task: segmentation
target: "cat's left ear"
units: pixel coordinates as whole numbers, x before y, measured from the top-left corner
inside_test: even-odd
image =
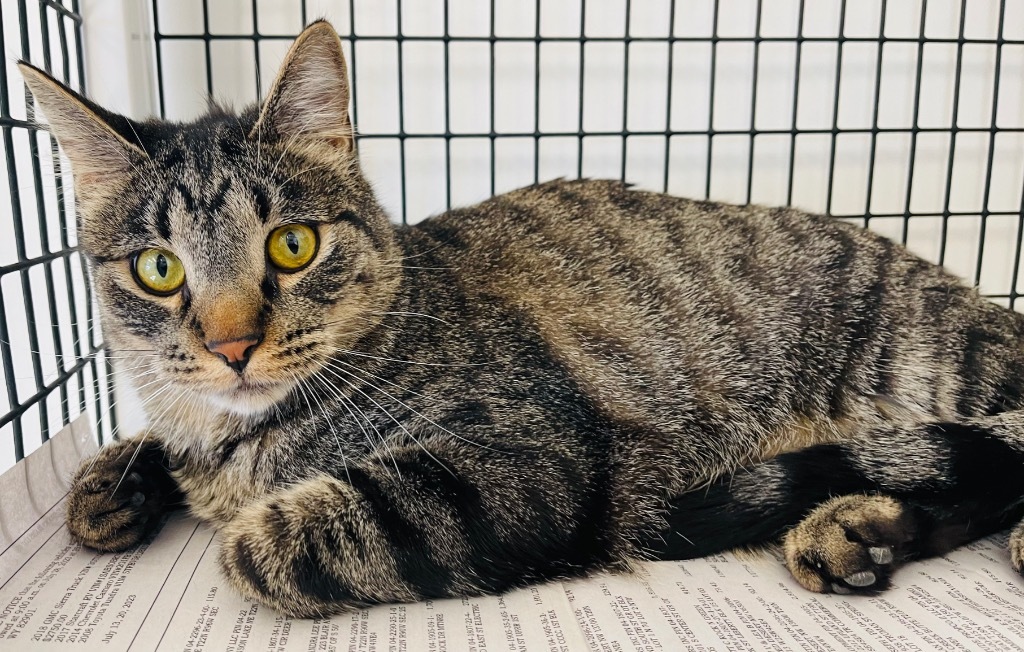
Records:
[[[328,22],[322,20],[313,23],[300,34],[290,49],[263,105],[258,119],[250,135],[251,139],[278,139],[287,143],[301,140],[322,142],[348,154],[354,151],[354,138],[348,110],[349,92],[345,59],[338,34]]]

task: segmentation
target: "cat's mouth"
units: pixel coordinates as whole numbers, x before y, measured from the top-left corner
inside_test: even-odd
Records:
[[[241,376],[222,393],[233,396],[246,396],[250,397],[262,394],[273,394],[277,390],[282,388],[289,389],[294,383],[287,380],[255,380],[246,376]]]
[[[262,391],[283,384],[281,381],[256,381],[249,377],[243,375],[238,378],[231,389],[234,391]]]
[[[238,377],[233,383],[211,394],[211,402],[228,411],[244,415],[253,415],[265,412],[286,398],[292,389],[294,382],[290,380],[256,380],[244,375]]]

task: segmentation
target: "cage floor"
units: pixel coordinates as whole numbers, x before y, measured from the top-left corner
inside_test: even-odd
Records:
[[[67,479],[81,457],[95,447],[86,422],[79,420],[0,478],[0,496],[24,496],[26,500],[0,503],[0,650],[166,650],[369,651],[600,650],[931,650],[958,649],[1003,651],[1024,650],[1024,580],[1011,570],[1005,535],[980,540],[945,557],[909,565],[897,572],[894,588],[876,597],[817,595],[802,590],[772,555],[740,556],[731,553],[698,560],[644,564],[631,575],[598,575],[587,579],[536,585],[502,595],[379,606],[322,619],[293,619],[243,598],[224,583],[217,566],[218,537],[211,528],[181,513],[170,517],[156,536],[143,545],[121,554],[100,554],[72,543],[62,522]]]

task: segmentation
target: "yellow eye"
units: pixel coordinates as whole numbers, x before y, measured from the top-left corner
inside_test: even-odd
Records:
[[[136,279],[145,290],[158,295],[168,295],[174,293],[183,285],[185,278],[185,271],[182,263],[174,254],[166,249],[146,249],[135,257],[133,268]]]
[[[279,227],[270,234],[267,243],[267,252],[271,262],[282,271],[289,272],[297,271],[305,267],[314,258],[318,248],[318,239],[316,231],[307,225],[299,224],[293,224]]]

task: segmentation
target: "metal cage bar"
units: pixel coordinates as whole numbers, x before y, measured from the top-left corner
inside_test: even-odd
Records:
[[[889,2],[882,0],[877,16],[878,36],[845,34],[846,0],[840,1],[838,33],[833,37],[804,33],[806,0],[800,1],[795,36],[763,35],[760,22],[765,6],[761,0],[756,1],[756,25],[751,35],[719,34],[720,1],[713,3],[711,33],[707,36],[676,34],[677,2],[671,0],[665,10],[670,30],[666,36],[633,35],[630,28],[632,4],[624,0],[624,28],[622,36],[587,35],[587,1],[580,0],[578,35],[543,35],[541,25],[542,0],[533,2],[534,35],[499,35],[495,30],[495,0],[490,3],[490,32],[486,34],[451,34],[449,28],[449,1],[441,5],[443,28],[438,35],[410,34],[403,27],[403,0],[393,0],[397,19],[393,34],[361,33],[357,24],[356,0],[344,2],[349,21],[349,33],[343,35],[350,45],[354,113],[359,110],[357,64],[360,43],[395,43],[397,54],[398,129],[359,133],[359,141],[390,140],[397,142],[402,200],[399,218],[406,223],[409,219],[407,204],[408,146],[412,141],[435,140],[443,142],[446,178],[445,187],[446,205],[451,206],[452,141],[462,139],[489,140],[490,186],[494,191],[495,151],[498,141],[517,139],[533,141],[533,180],[540,180],[540,153],[544,140],[567,137],[577,141],[576,176],[582,176],[587,141],[597,137],[621,138],[620,178],[629,177],[627,150],[632,139],[647,136],[665,139],[663,190],[668,190],[673,138],[695,136],[707,138],[707,160],[704,195],[712,195],[712,160],[715,147],[729,136],[747,137],[747,201],[751,198],[755,151],[761,136],[789,136],[787,204],[792,202],[795,155],[800,139],[820,134],[831,141],[828,170],[835,169],[838,136],[862,134],[870,138],[867,194],[870,199],[874,184],[874,166],[878,136],[904,134],[910,136],[910,170],[914,168],[920,134],[950,134],[952,144],[946,169],[947,181],[940,260],[944,256],[947,221],[959,213],[949,210],[949,190],[957,137],[963,134],[989,134],[990,152],[997,134],[1024,133],[1024,126],[997,127],[995,121],[999,80],[999,60],[1005,47],[1024,45],[1024,40],[1005,37],[1001,22],[996,38],[965,36],[966,0],[960,2],[960,28],[958,36],[925,36],[928,2],[922,4],[917,35],[885,35],[885,23]],[[925,45],[947,44],[957,47],[956,96],[959,92],[963,48],[970,45],[993,45],[998,50],[991,124],[986,127],[956,125],[956,98],[949,127],[921,126],[919,120]],[[488,130],[453,133],[450,122],[449,47],[465,43],[488,44],[490,55],[490,113]],[[413,43],[438,43],[444,50],[444,129],[432,133],[406,131],[406,45]],[[533,44],[534,126],[532,130],[499,131],[495,123],[495,46],[514,43]],[[622,44],[625,67],[621,129],[587,130],[584,123],[584,73],[588,44]],[[579,44],[579,115],[576,129],[543,130],[539,121],[543,46],[560,43]],[[628,128],[630,48],[646,42],[666,45],[668,61],[666,124],[663,130]],[[708,95],[708,124],[703,129],[672,129],[672,86],[676,45],[692,43],[710,45],[710,87]],[[713,117],[719,99],[715,82],[718,48],[727,44],[750,44],[753,48],[754,81],[749,128],[714,128]],[[796,51],[792,100],[792,122],[789,128],[757,128],[755,114],[758,103],[757,71],[762,45],[782,43],[794,45]],[[810,43],[835,45],[837,58],[834,74],[835,93],[831,126],[809,128],[797,126],[797,104],[801,89],[802,52]],[[201,33],[171,33],[161,30],[161,0],[152,0],[160,111],[165,115],[167,90],[163,74],[163,48],[172,42],[201,42],[204,50],[207,89],[213,91],[211,42],[252,42],[257,52],[262,41],[290,41],[296,34],[262,33],[257,2],[252,2],[253,24],[252,33],[211,33],[208,2],[203,0]],[[917,67],[914,81],[913,124],[908,127],[880,127],[877,107],[885,49],[900,44],[915,46]],[[870,127],[843,128],[838,121],[840,79],[846,48],[858,44],[875,44],[874,108]],[[824,212],[840,217],[861,218],[866,225],[873,220],[900,214],[866,211],[853,214],[831,211],[834,175],[830,173]],[[908,176],[902,240],[907,240],[911,212],[910,201],[912,178]],[[261,87],[259,56],[255,58],[257,88]],[[983,226],[991,214],[984,205],[980,211]],[[975,280],[981,273],[981,256],[979,252]],[[307,19],[305,2],[301,6],[303,23]],[[1001,0],[1000,16],[1005,13],[1005,0]],[[1015,301],[1015,289],[1007,295]]]
[[[6,406],[0,418],[0,437],[13,443],[13,461],[21,460],[26,453],[26,435],[35,432],[41,443],[80,414],[87,413],[100,440],[111,438],[117,430],[111,408],[114,402],[109,361],[105,357],[93,306],[86,265],[74,243],[73,200],[52,135],[36,125],[34,101],[23,84],[21,93],[14,93],[5,67],[0,65],[0,121],[7,174],[7,205],[3,207],[14,236],[13,249],[0,265],[0,366],[6,386]],[[82,34],[83,19],[76,0],[21,0],[16,4],[5,4],[0,13],[0,48],[6,61],[22,58],[40,66],[74,89],[85,91]],[[4,38],[4,27],[16,23],[20,39],[15,44]],[[28,241],[34,220],[39,252],[29,251]],[[57,405],[50,405],[53,395],[59,398]],[[12,340],[16,333],[22,336],[20,343]],[[23,109],[24,119],[16,114]]]
[[[1016,230],[1006,247],[1006,283],[985,296],[1013,307],[1017,300],[1024,220],[1017,205],[992,205],[998,139],[1024,136],[1024,122],[999,122],[1003,75],[1024,50],[1024,38],[1008,17],[1007,0],[980,3],[997,14],[994,30],[982,35],[967,29],[967,12],[981,0],[946,3],[956,12],[956,29],[940,35],[928,34],[929,1],[922,2],[907,28],[891,33],[886,22],[897,3],[878,0],[872,33],[849,30],[848,11],[866,11],[860,3],[836,0],[836,30],[825,35],[806,26],[819,4],[793,0],[794,29],[783,36],[764,28],[769,1],[750,0],[752,30],[739,34],[724,28],[732,3],[709,0],[708,32],[692,34],[680,29],[676,20],[693,6],[673,0],[660,3],[668,27],[661,36],[636,30],[632,20],[645,4],[621,0],[622,32],[590,33],[590,20],[607,5],[579,0],[570,14],[576,27],[547,34],[543,13],[550,5],[542,0],[514,5],[527,19],[523,32],[500,34],[496,18],[499,0],[476,6],[490,12],[479,34],[453,31],[455,0],[436,0],[440,27],[436,33],[419,34],[405,22],[415,8],[405,0],[389,0],[395,24],[386,30],[361,24],[369,3],[340,0],[338,16],[349,57],[354,124],[375,107],[361,106],[360,88],[368,84],[394,84],[397,101],[394,128],[365,130],[357,135],[361,148],[394,143],[400,205],[395,213],[404,223],[420,217],[410,209],[418,147],[436,143],[444,180],[437,183],[446,207],[456,201],[457,144],[478,141],[486,148],[489,193],[498,192],[499,153],[505,144],[529,148],[518,178],[546,179],[543,151],[549,143],[565,141],[575,147],[574,174],[584,176],[591,150],[606,140],[615,143],[617,176],[629,181],[634,173],[631,150],[649,139],[663,144],[657,189],[672,191],[674,158],[688,141],[700,142],[703,177],[694,192],[715,199],[718,154],[739,142],[742,161],[732,169],[745,174],[739,199],[755,200],[756,157],[768,143],[781,143],[778,165],[780,204],[797,202],[800,149],[808,142],[825,143],[823,212],[882,230],[906,242],[919,218],[937,220],[937,262],[943,262],[957,230],[977,223],[976,255],[964,277],[978,285],[992,256],[991,231],[996,220]],[[34,128],[30,101],[23,116],[12,109],[6,72],[0,66],[0,131],[5,149],[15,255],[0,262],[0,369],[7,380],[7,407],[0,426],[13,432],[15,457],[23,456],[25,430],[38,430],[41,440],[83,409],[99,415],[114,404],[109,359],[104,358],[89,286],[77,287],[87,270],[73,247],[71,205],[59,157],[40,162],[52,140]],[[237,5],[252,13],[252,30],[221,34],[210,16],[222,5],[200,0],[197,27],[183,32],[171,23],[180,3],[151,0],[157,103],[162,117],[179,90],[167,75],[170,48],[193,43],[203,58],[194,71],[207,94],[218,91],[217,60],[223,46],[236,44],[252,52],[256,96],[266,90],[263,44],[285,44],[296,36],[293,30],[277,30],[260,16],[264,4],[257,0]],[[80,14],[77,0],[21,0],[18,16],[0,15],[0,46],[9,58],[18,50],[3,41],[3,23],[16,23],[21,31],[20,55],[60,71],[67,83],[84,89]],[[459,72],[452,65],[460,46],[482,45],[488,59],[483,73],[488,109],[471,129],[456,124],[453,95]],[[664,46],[664,122],[633,125],[631,66],[642,59],[644,46]],[[621,116],[614,124],[589,125],[585,104],[592,101],[588,69],[608,46],[621,48]],[[575,46],[577,59],[572,118],[553,126],[542,120],[545,68],[558,45]],[[440,120],[427,130],[413,125],[414,58],[409,48],[418,44],[438,46],[440,63],[437,96],[443,103]],[[507,129],[498,119],[498,60],[504,47],[522,47],[521,73],[528,78],[534,96],[524,99],[523,114],[532,109],[532,119]],[[988,48],[995,53],[987,122],[959,124],[969,48]],[[733,101],[719,85],[732,47],[750,48],[749,120],[720,124],[715,115]],[[805,124],[799,117],[803,95],[816,91],[803,76],[821,48],[833,53],[831,114],[819,124]],[[837,171],[847,138],[863,139],[867,163],[863,210],[852,211],[833,202],[844,183]],[[952,73],[949,120],[939,125],[922,119],[932,100],[926,87],[930,48],[949,47]],[[953,203],[957,156],[971,139],[982,144],[981,206],[969,209]],[[882,120],[883,70],[898,53],[907,57],[908,123],[893,125]],[[707,47],[707,89],[700,106],[684,106],[675,96],[678,72],[687,64],[677,50],[690,46]],[[947,158],[940,162],[938,208],[921,209],[912,202],[918,166],[928,161],[927,139],[948,138]],[[874,72],[863,92],[870,105],[863,123],[848,125],[840,117],[845,67],[853,61]],[[759,89],[759,80],[771,47],[791,47],[791,86],[779,98]],[[876,163],[890,138],[906,142],[906,178],[894,181],[876,174]],[[373,44],[394,46],[395,76],[383,80],[359,71]],[[61,286],[85,293],[84,305],[67,292],[74,344],[63,346]],[[789,107],[787,121],[760,124],[759,106],[770,99]],[[901,198],[885,207],[873,206],[874,193],[884,183],[903,185]],[[46,48],[31,53],[29,10],[37,13]],[[14,159],[15,140],[27,134],[34,161],[20,167]],[[24,313],[24,323],[17,326],[29,352],[12,347],[12,309]],[[708,113],[704,124],[677,124],[673,117],[682,109]],[[294,7],[304,25],[311,16],[305,0]],[[38,239],[41,251],[30,253],[24,242]],[[40,353],[40,342],[53,341],[52,354]],[[48,187],[47,168],[54,170],[54,188]],[[12,382],[17,375],[28,376],[32,384]],[[55,211],[44,208],[52,192]],[[39,215],[26,214],[23,206],[34,206]],[[61,236],[56,239],[49,227],[56,224]],[[116,430],[108,421],[105,434]]]

